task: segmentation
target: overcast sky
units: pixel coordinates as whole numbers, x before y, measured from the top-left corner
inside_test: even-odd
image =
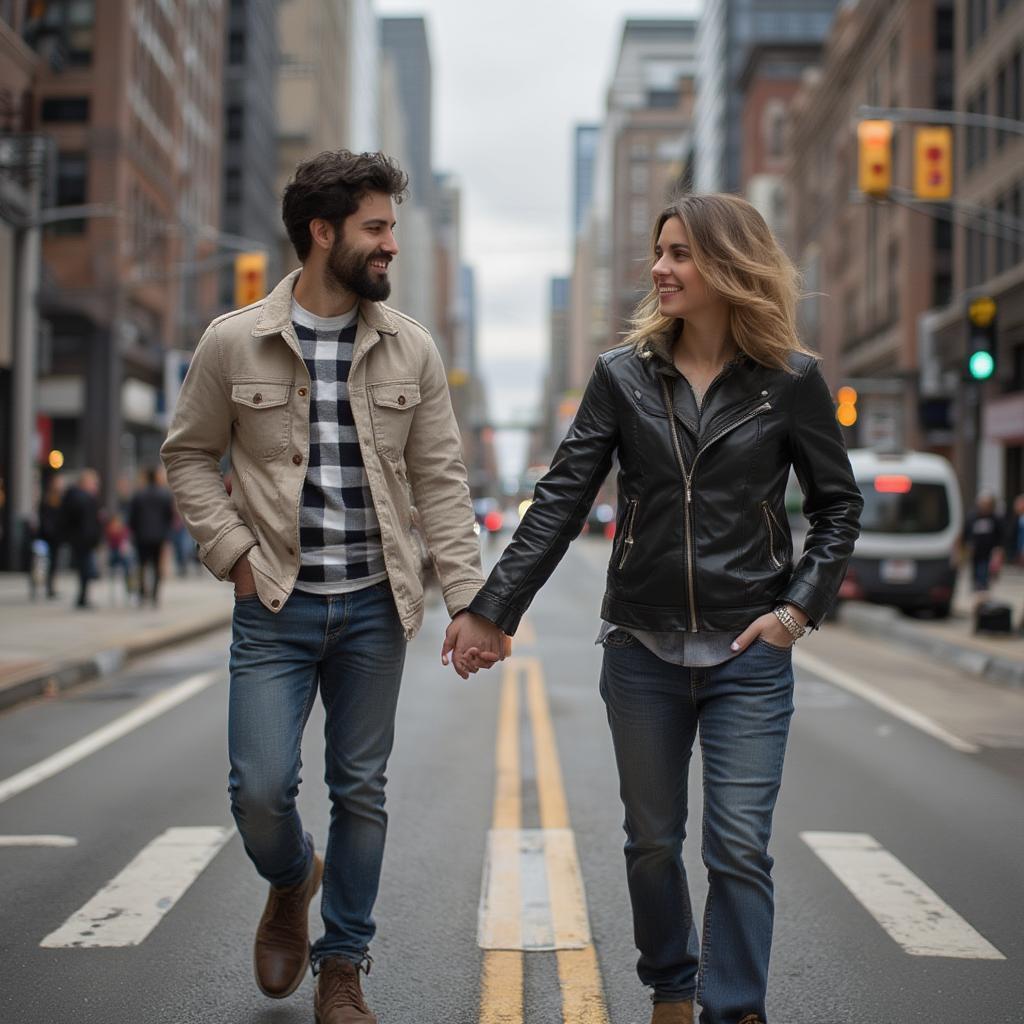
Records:
[[[611,0],[517,0],[513,4],[481,0],[375,0],[378,15],[423,15],[427,22],[434,81],[434,167],[457,175],[463,188],[463,240],[465,260],[477,269],[479,349],[492,415],[500,421],[535,409],[546,364],[548,278],[569,272],[572,180],[572,134],[575,123],[600,121],[626,17],[695,15],[700,0],[644,0],[636,6]],[[503,437],[500,451],[504,471],[517,471],[523,445]]]

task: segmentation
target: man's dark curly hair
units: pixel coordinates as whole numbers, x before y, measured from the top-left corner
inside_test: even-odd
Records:
[[[391,157],[379,152],[355,154],[347,150],[323,152],[297,166],[294,175],[285,187],[282,198],[282,217],[288,236],[301,263],[305,262],[313,246],[309,226],[313,219],[323,219],[337,225],[356,212],[363,198],[372,193],[388,194],[399,204],[408,192],[408,177]]]

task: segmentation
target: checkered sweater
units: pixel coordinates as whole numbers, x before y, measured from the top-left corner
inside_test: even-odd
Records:
[[[362,457],[348,393],[348,379],[356,333],[357,309],[349,315],[327,319],[317,318],[293,301],[292,313],[293,325],[311,381],[309,459],[303,488],[300,515],[301,562],[296,589],[319,594],[336,594],[361,589],[386,578],[379,526]]]

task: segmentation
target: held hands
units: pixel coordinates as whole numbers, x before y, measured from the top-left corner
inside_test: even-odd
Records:
[[[794,642],[794,638],[774,613],[769,612],[755,619],[736,639],[731,646],[734,651],[743,651],[759,637],[775,647],[790,648]],[[801,625],[806,625],[807,617],[805,613],[792,605],[787,605],[788,609]]]
[[[503,660],[511,654],[511,638],[506,636],[499,627],[487,620],[470,612],[464,611],[457,614],[447,628],[441,654],[442,664],[448,665],[450,660],[457,672],[464,680],[482,668],[490,668],[498,661]]]

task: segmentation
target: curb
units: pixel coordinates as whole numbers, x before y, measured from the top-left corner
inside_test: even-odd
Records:
[[[1014,689],[1024,689],[1024,659],[1005,656],[978,649],[923,631],[911,622],[903,620],[899,612],[891,608],[847,602],[843,606],[837,621],[841,625],[848,626],[858,633],[884,637],[925,653],[946,664],[953,664],[962,671],[982,678],[991,683]]]
[[[0,687],[0,712],[32,699],[53,696],[83,684],[117,672],[134,659],[209,633],[228,625],[231,621],[231,610],[224,614],[209,616],[201,620],[151,631],[122,646],[101,650],[90,655],[47,663],[32,669],[27,673]]]

